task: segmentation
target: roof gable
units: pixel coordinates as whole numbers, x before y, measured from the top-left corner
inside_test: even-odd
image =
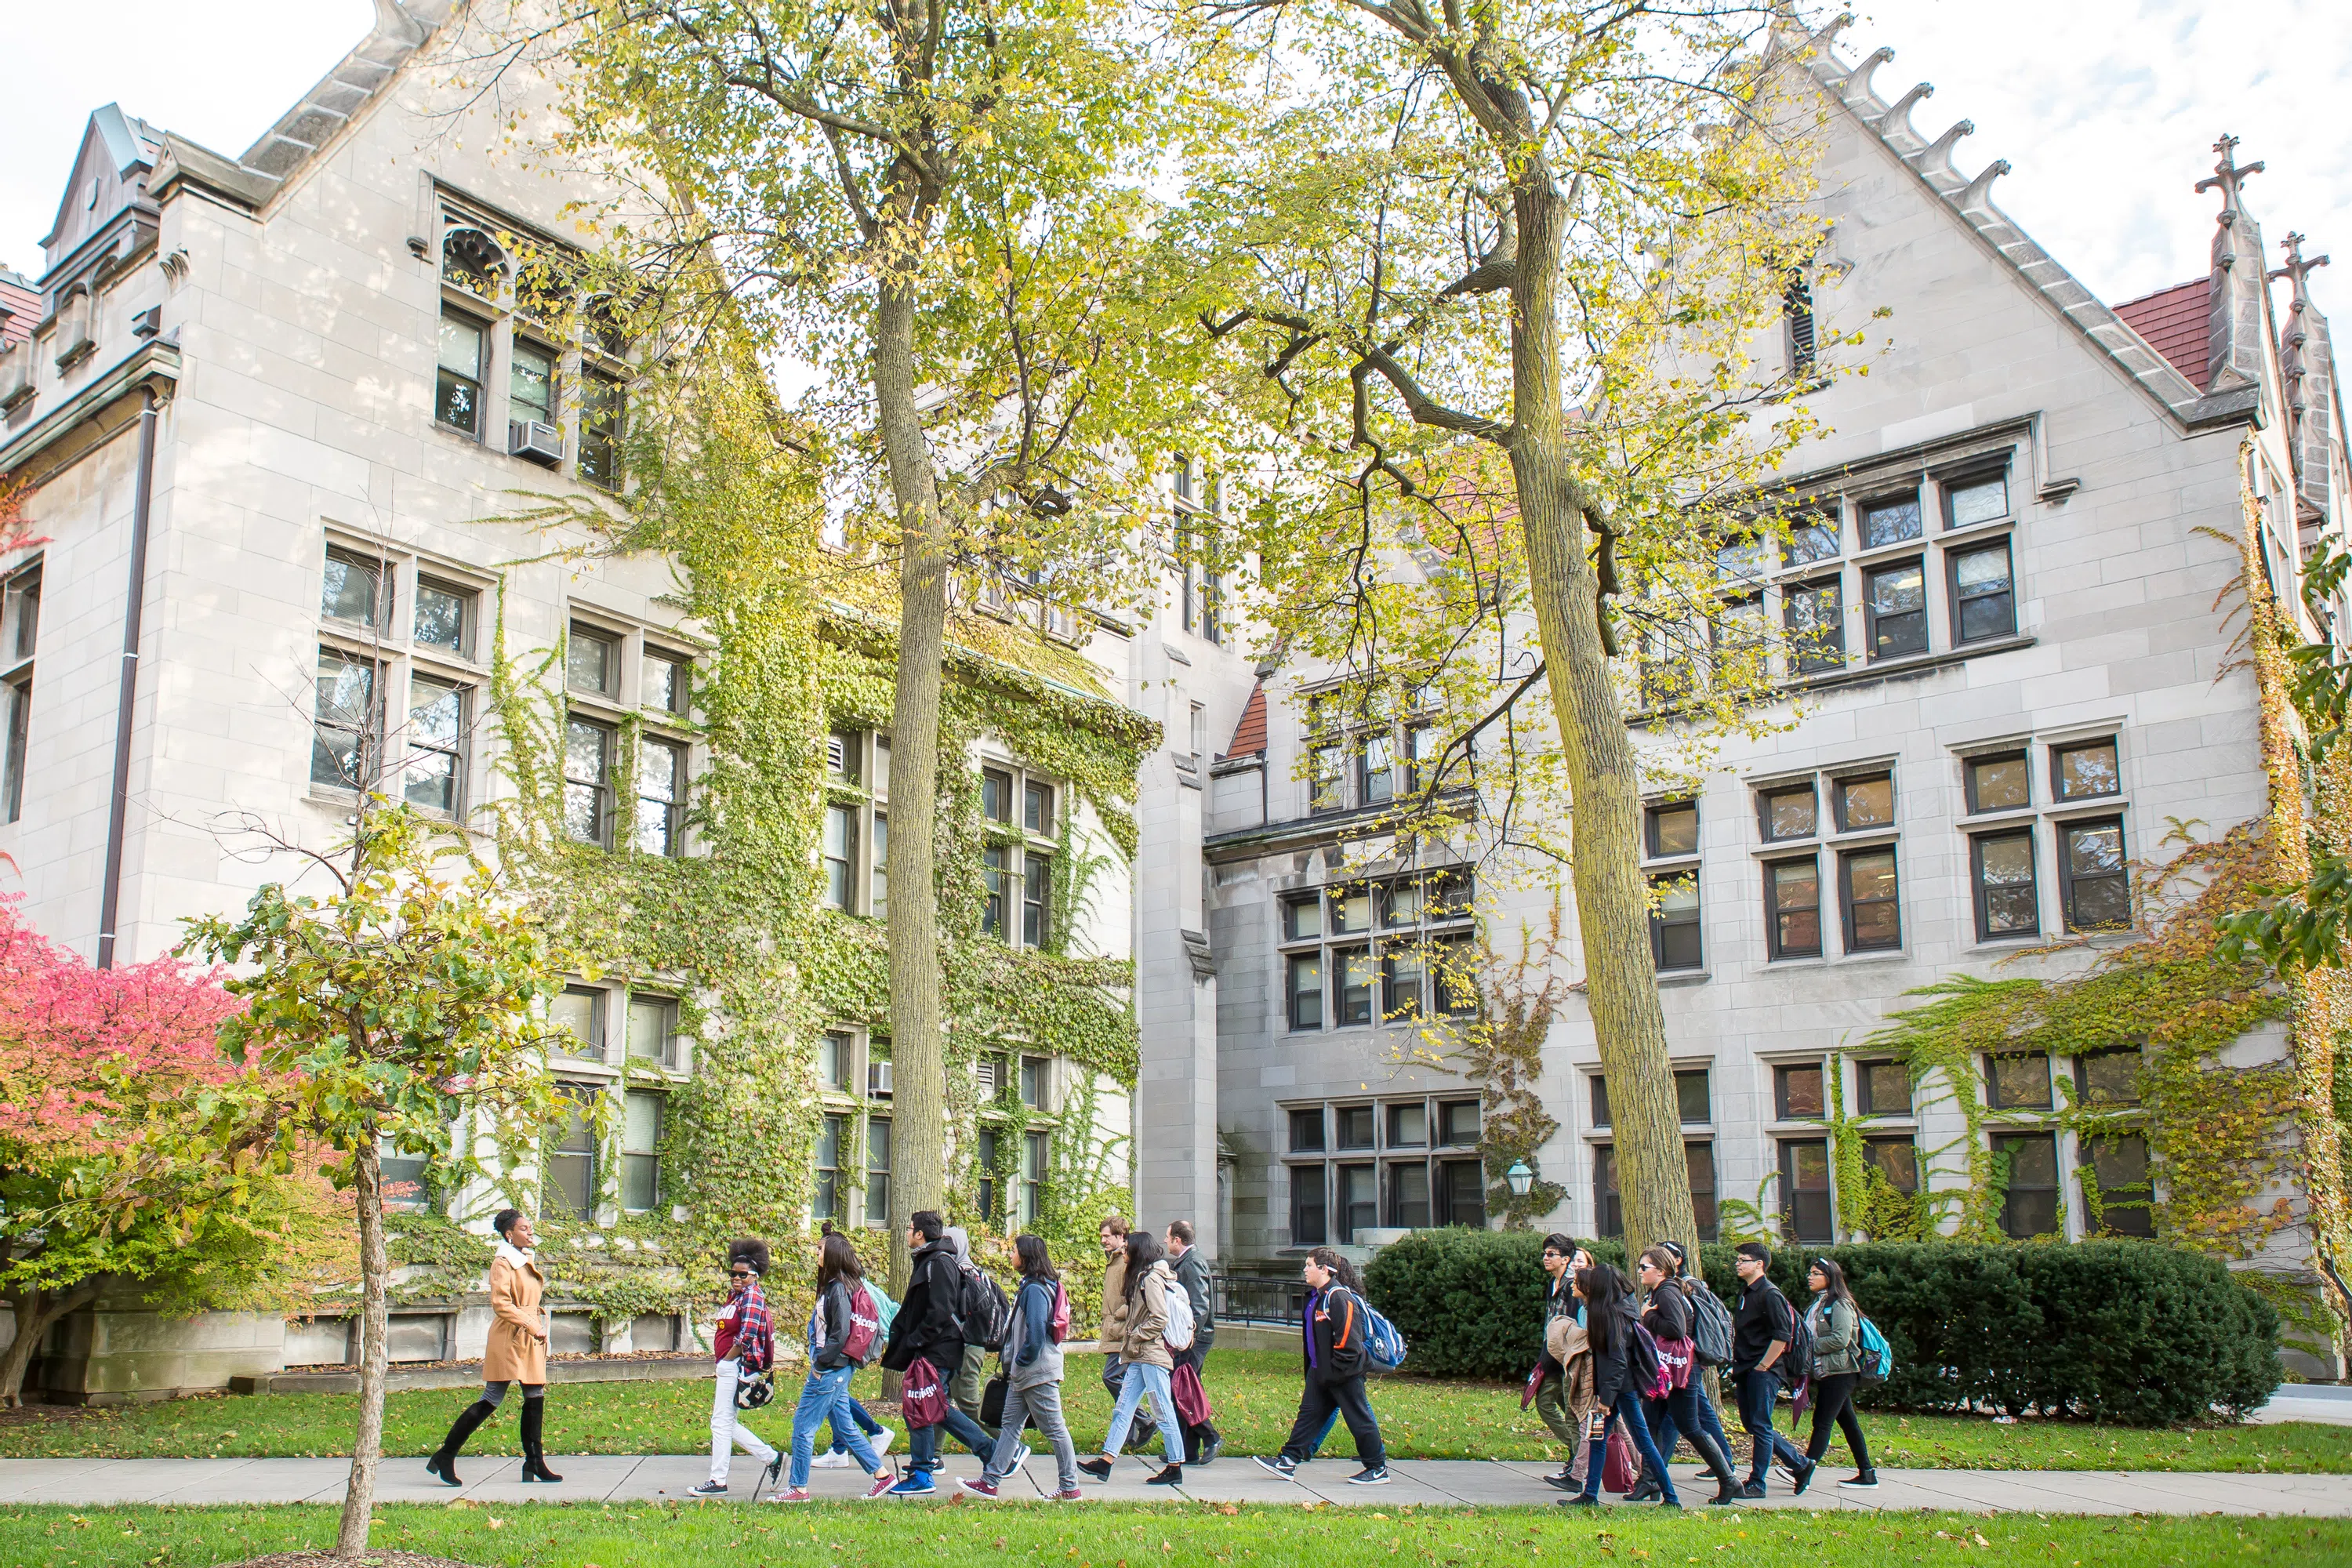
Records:
[[[1921,82],[1890,103],[1878,95],[1871,82],[1877,67],[1893,58],[1893,49],[1880,47],[1857,64],[1848,64],[1835,49],[1835,38],[1853,19],[1843,13],[1790,51],[1826,100],[1907,168],[1943,207],[2134,383],[2177,420],[2189,426],[2246,415],[2256,405],[2257,387],[2234,386],[2210,396],[2118,314],[2097,298],[1991,202],[1990,188],[2011,165],[1996,158],[1972,176],[1963,175],[1952,159],[1959,140],[1974,132],[1973,122],[1961,119],[1931,142],[1912,125],[1912,111],[1934,89]]]
[[[49,234],[44,237],[45,271],[53,270],[142,195],[142,178],[154,162],[158,134],[145,122],[125,114],[111,102],[92,112]]]

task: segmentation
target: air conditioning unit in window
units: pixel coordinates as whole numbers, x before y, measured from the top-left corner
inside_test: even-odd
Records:
[[[867,1092],[869,1098],[877,1099],[889,1098],[891,1094],[891,1063],[885,1062],[868,1062]]]
[[[509,422],[509,453],[551,468],[558,467],[562,460],[564,446],[563,432],[560,426],[550,422],[516,420]]]

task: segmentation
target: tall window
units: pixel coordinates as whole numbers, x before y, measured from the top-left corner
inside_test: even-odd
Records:
[[[845,1116],[831,1114],[823,1117],[815,1149],[814,1186],[811,1216],[815,1219],[840,1222],[844,1217],[841,1207],[841,1169]]]
[[[1845,948],[1848,952],[1897,949],[1902,945],[1895,854],[1891,847],[1846,852],[1840,856],[1845,929]]]
[[[1789,587],[1783,594],[1783,614],[1794,671],[1801,676],[1843,669],[1846,664],[1842,584],[1836,577]]]
[[[1057,785],[1006,767],[988,767],[982,773],[982,813],[990,838],[982,852],[982,932],[1012,945],[1034,949],[1049,947],[1057,939],[1052,922],[1052,867],[1057,853]]]
[[[1660,971],[1695,971],[1703,968],[1699,896],[1696,873],[1686,873],[1675,876],[1653,876],[1650,880],[1653,895],[1651,931],[1654,966]]]
[[[0,823],[16,821],[21,816],[29,747],[34,666],[40,603],[40,573],[36,569],[21,572],[0,585],[0,710],[5,731],[0,731]]]
[[[643,734],[639,739],[635,839],[636,848],[643,853],[674,858],[683,853],[687,749],[683,744]]]
[[[440,320],[435,416],[439,425],[478,440],[482,434],[482,395],[488,328],[480,321],[446,308]]]
[[[2000,1225],[2004,1234],[2015,1240],[2057,1233],[2059,1226],[2058,1204],[2058,1167],[2054,1135],[2040,1132],[1997,1134],[1990,1140],[1997,1168],[2005,1178]]]
[[[2126,930],[2131,925],[2131,901],[2121,817],[2107,817],[2061,824],[2061,891],[2066,927],[2070,931],[2087,932]]]
[[[1820,913],[1820,881],[1817,858],[1811,857],[1769,863],[1765,868],[1770,957],[1776,960],[1822,955]]]
[[[404,768],[404,796],[411,804],[436,815],[453,816],[462,814],[462,741],[466,731],[465,688],[419,674],[411,676],[406,738],[410,751]]]
[[[1024,1224],[1034,1224],[1043,1215],[1050,1168],[1050,1132],[1033,1130],[1024,1135],[1021,1217]]]
[[[630,1090],[625,1098],[621,1163],[622,1208],[628,1212],[647,1212],[656,1209],[661,1194],[660,1147],[666,1096],[661,1093]]]
[[[562,1127],[544,1155],[546,1170],[543,1181],[541,1207],[542,1215],[593,1221],[598,1194],[595,1135],[591,1119],[598,1089],[588,1084],[564,1084],[558,1087],[569,1105]]]
[[[566,645],[566,684],[569,690],[610,698],[617,695],[620,663],[619,639],[612,634],[575,622],[571,626]]]
[[[1195,773],[1206,766],[1208,755],[1208,732],[1207,711],[1203,704],[1193,702],[1189,705],[1189,762]]]
[[[869,1115],[866,1121],[866,1139],[865,1197],[865,1223],[868,1227],[887,1228],[890,1222],[890,1148],[891,1122],[887,1117]]]
[[[1790,379],[1799,383],[1810,382],[1818,372],[1818,357],[1813,301],[1809,281],[1800,268],[1790,268],[1787,275],[1783,293],[1784,345]]]
[[[573,717],[565,721],[563,818],[565,833],[576,841],[609,847],[612,821],[612,770],[617,737],[610,726]]]
[[[1779,1144],[1782,1227],[1789,1239],[1801,1243],[1826,1243],[1833,1238],[1828,1145],[1823,1140],[1781,1140]]]
[[[882,920],[888,910],[888,838],[889,738],[887,734],[845,730],[832,732],[825,741],[825,806],[821,842],[824,900],[828,907]]]
[[[2029,827],[2011,832],[1977,836],[1970,839],[1978,940],[1988,942],[2038,935],[2039,920],[2032,831]]]
[[[992,1125],[984,1125],[978,1130],[974,1160],[974,1176],[981,1215],[992,1224],[1001,1224],[1002,1216],[998,1205],[999,1194],[996,1170],[1002,1149],[1002,1129]]]
[[[854,910],[855,869],[857,844],[857,815],[854,806],[839,803],[826,807],[823,848],[825,886],[824,897],[827,907],[845,910]]]
[[[1928,647],[1924,569],[1920,560],[1916,558],[1872,569],[1864,574],[1870,657],[1874,660],[1926,652]]]
[[[1955,643],[1962,644],[2013,635],[2017,629],[2009,544],[2005,540],[1988,546],[1949,554],[1953,596],[1952,614]]]
[[[518,422],[555,423],[558,409],[557,388],[557,361],[552,350],[518,338],[509,353],[509,419]]]
[[[595,370],[583,371],[576,474],[582,480],[605,489],[617,491],[622,485],[621,442],[626,395],[620,379]]]
[[[1686,1173],[1700,1239],[1713,1241],[1719,1236],[1717,1178],[1712,1143],[1702,1140],[1686,1140],[1685,1145]],[[1613,1147],[1607,1144],[1595,1145],[1595,1215],[1601,1236],[1611,1237],[1622,1237],[1624,1232],[1622,1200]]]
[[[2153,1238],[2155,1232],[2148,1146],[2145,1136],[2135,1131],[2090,1137],[2084,1141],[2086,1187],[2095,1187],[2097,1234]]]
[[[668,713],[684,715],[691,710],[691,661],[683,658],[648,649],[644,660],[645,706]]]
[[[378,668],[374,661],[322,645],[318,655],[314,733],[310,775],[314,783],[334,788],[361,790],[373,783],[376,750]]]
[[[417,646],[460,658],[470,658],[473,650],[476,595],[469,590],[420,577],[416,586],[413,634]]]

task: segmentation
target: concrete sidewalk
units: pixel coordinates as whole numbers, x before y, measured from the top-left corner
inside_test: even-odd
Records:
[[[1769,1500],[1739,1508],[2110,1514],[2257,1514],[2352,1517],[2352,1481],[2342,1476],[2168,1472],[1880,1470],[1881,1487],[1865,1492],[1841,1488],[1827,1466],[1804,1497],[1791,1496],[1786,1478],[1776,1474]],[[1353,1459],[1318,1459],[1288,1483],[1239,1457],[1190,1468],[1180,1489],[1147,1487],[1158,1462],[1129,1456],[1108,1484],[1082,1483],[1089,1500],[1405,1506],[1549,1506],[1562,1496],[1539,1479],[1552,1466],[1532,1462],[1404,1460],[1393,1464],[1394,1482],[1379,1488],[1348,1485]],[[0,1505],[332,1503],[342,1497],[348,1459],[45,1459],[0,1461]],[[467,1486],[453,1490],[429,1479],[415,1458],[387,1459],[379,1473],[377,1498],[383,1502],[625,1502],[681,1500],[708,1472],[701,1457],[551,1457],[564,1483],[520,1485],[518,1458],[459,1460]],[[954,1488],[954,1476],[978,1474],[978,1460],[959,1456],[929,1499],[877,1500],[874,1507],[993,1506]],[[1005,1489],[1009,1499],[1043,1500],[1055,1481],[1051,1459],[1035,1456]],[[863,1492],[864,1478],[855,1471],[814,1471],[812,1489],[823,1500],[848,1500]],[[1714,1489],[1695,1467],[1677,1466],[1674,1474],[1686,1507],[1696,1512]],[[733,1503],[751,1504],[761,1468],[740,1457],[733,1467]]]

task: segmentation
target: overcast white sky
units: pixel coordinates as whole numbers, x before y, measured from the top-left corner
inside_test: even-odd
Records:
[[[1963,170],[2005,156],[2015,171],[1994,187],[1994,199],[2094,291],[2114,303],[2205,272],[2215,201],[2191,189],[2214,162],[2210,144],[2225,130],[2242,138],[2242,158],[2268,163],[2248,195],[2273,246],[2293,227],[2309,235],[2308,253],[2344,249],[2343,261],[2314,280],[2322,305],[2352,300],[2352,159],[2346,158],[2342,130],[2352,96],[2352,3],[2330,0],[1863,0],[1843,43],[1851,58],[1884,43],[1898,51],[1876,79],[1888,99],[1924,78],[1938,89],[1914,121],[1931,134],[1964,116],[1978,127],[1957,154]],[[100,33],[77,5],[22,5],[8,26],[13,50],[0,110],[0,261],[34,274],[89,110],[109,101],[226,153],[237,154],[366,32],[370,0],[113,0]]]

